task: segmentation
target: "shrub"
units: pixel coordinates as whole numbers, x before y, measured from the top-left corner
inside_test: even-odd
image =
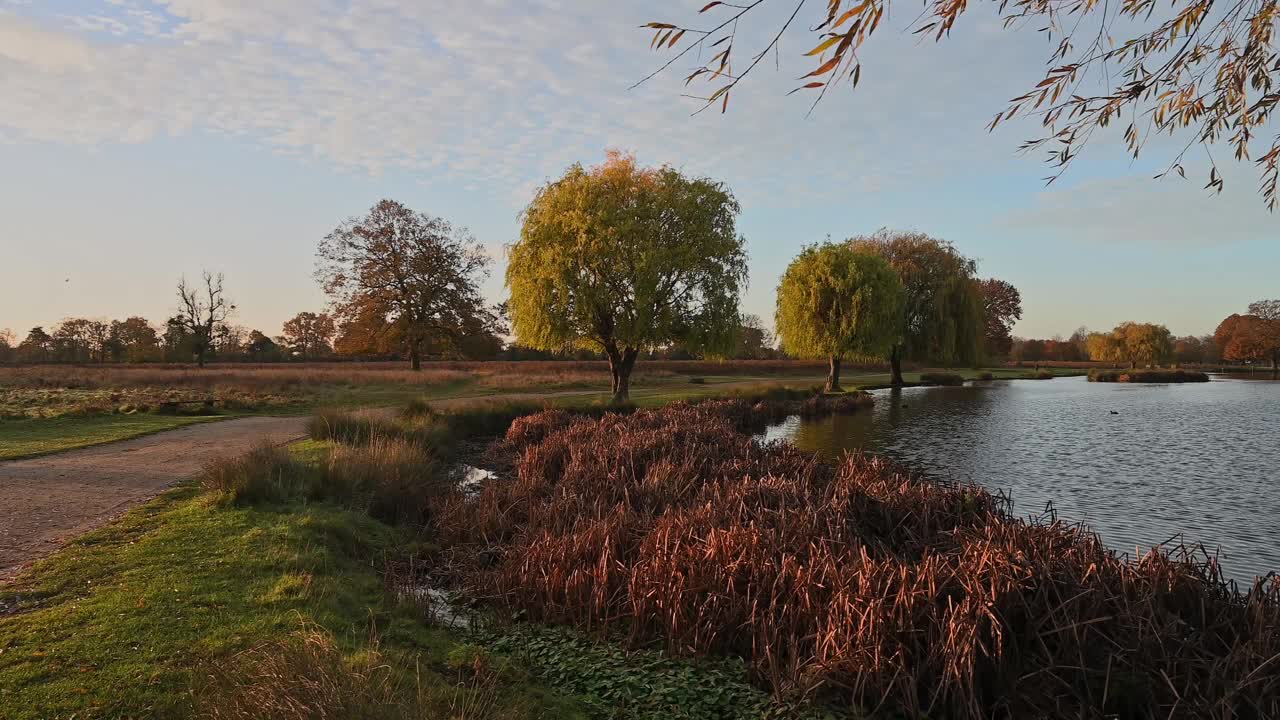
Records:
[[[1206,373],[1181,369],[1154,369],[1140,369],[1120,370],[1116,369],[1094,370],[1090,371],[1088,378],[1090,382],[1145,383],[1169,383],[1210,382],[1210,377]]]
[[[261,502],[281,502],[307,495],[312,476],[310,470],[292,458],[288,450],[265,441],[238,457],[219,458],[206,464],[198,478],[202,486],[226,497],[238,504]]]
[[[1032,372],[1028,372],[1024,373],[1020,376],[1022,379],[1043,380],[1053,379],[1057,376],[1051,371],[1046,369],[1042,369]]]
[[[378,437],[387,437],[402,436],[405,431],[404,427],[384,415],[371,411],[346,411],[328,409],[319,411],[310,421],[308,427],[310,438],[317,440],[327,440],[348,444],[365,444]]]
[[[953,373],[933,372],[921,373],[920,380],[921,384],[927,385],[946,386],[956,386],[963,385],[965,381],[961,375]]]
[[[363,445],[335,445],[321,467],[313,498],[334,500],[365,509],[372,516],[389,523],[421,524],[427,520],[431,499],[450,488],[447,468],[436,462],[424,448],[403,437],[378,436]]]
[[[983,372],[979,374],[977,379],[981,381],[991,381],[995,380],[995,376],[990,372]]]
[[[881,458],[851,454],[833,465],[783,444],[760,445],[740,429],[768,408],[739,401],[714,401],[559,423],[532,443],[507,442],[518,459],[512,481],[488,484],[473,501],[448,498],[448,511],[434,515],[451,579],[533,619],[617,632],[635,642],[657,642],[672,652],[737,656],[746,659],[758,680],[780,694],[835,699],[855,708],[894,707],[904,715],[976,720],[994,717],[1280,717],[1280,583],[1259,586],[1245,596],[1224,583],[1216,561],[1154,551],[1132,562],[1120,558],[1081,526],[1017,521],[1004,499],[976,486],[932,482]]]

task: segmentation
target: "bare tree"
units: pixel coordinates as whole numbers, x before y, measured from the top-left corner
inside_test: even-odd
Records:
[[[223,275],[203,271],[202,276],[202,286],[189,286],[184,276],[180,281],[177,288],[180,301],[178,309],[173,321],[191,337],[193,354],[200,368],[204,367],[206,355],[219,335],[225,332],[227,319],[235,309],[235,305],[227,300],[223,287]]]

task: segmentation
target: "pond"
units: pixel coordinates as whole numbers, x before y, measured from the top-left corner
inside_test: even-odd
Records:
[[[1009,494],[1019,515],[1039,515],[1050,502],[1063,520],[1087,522],[1114,549],[1130,553],[1180,537],[1218,551],[1226,576],[1245,582],[1280,568],[1280,381],[1215,376],[1213,383],[1166,385],[1090,383],[1084,378],[979,382],[960,387],[904,389],[878,392],[874,411],[802,422],[795,416],[765,432],[766,439],[786,439],[803,448],[835,456],[848,449],[882,453],[941,477],[977,482]]]

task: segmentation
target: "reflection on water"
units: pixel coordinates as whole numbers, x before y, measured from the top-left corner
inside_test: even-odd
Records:
[[[998,381],[951,388],[915,388],[878,392],[874,411],[802,422],[794,417],[768,430],[766,438],[788,438],[800,447],[834,455],[851,448],[884,453],[940,476],[979,482],[1010,494],[1020,515],[1039,514],[1050,501],[1063,519],[1087,522],[1119,551],[1150,547],[1182,534],[1186,540],[1219,549],[1227,575],[1244,580],[1280,567],[1280,384],[1260,374],[1248,379],[1217,377],[1212,383],[1167,385],[1089,383],[1082,377],[1044,381]]]

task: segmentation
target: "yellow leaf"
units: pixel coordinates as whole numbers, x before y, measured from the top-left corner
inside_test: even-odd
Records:
[[[839,35],[834,35],[827,39],[806,54],[806,56],[817,56],[843,38],[843,36]]]

